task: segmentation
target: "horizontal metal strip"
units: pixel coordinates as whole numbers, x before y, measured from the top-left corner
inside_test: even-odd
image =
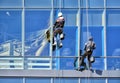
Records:
[[[105,71],[104,69],[104,71],[100,70],[96,70],[92,71],[87,70],[80,72],[82,71],[70,70],[49,70],[49,68],[44,68],[47,70],[39,70],[41,69],[37,70],[38,69],[33,70],[31,67],[31,70],[0,70],[0,77],[94,77],[94,78],[98,77],[96,78],[101,77],[120,77],[120,71],[118,70],[114,71],[114,70]]]
[[[52,59],[48,58],[27,58],[27,60],[45,60],[43,61],[47,60],[48,61]]]
[[[28,66],[50,66],[52,64],[48,63],[28,63]]]
[[[16,67],[12,68],[8,67],[4,67],[0,68],[0,71],[4,69],[5,70],[22,70],[24,68],[20,66],[21,67]]]
[[[9,66],[7,65],[11,66],[9,65],[18,66],[22,66],[24,64],[22,63],[2,63],[4,62],[0,63],[0,66]]]
[[[25,59],[33,59],[34,60],[35,58],[38,59],[44,58],[42,59],[46,58],[50,59],[51,58],[69,58],[82,57],[80,56],[26,56],[22,57],[18,56],[0,56],[0,59],[14,59],[15,57],[16,61],[18,57],[19,61],[21,59],[22,61],[23,57]],[[94,55],[95,58],[120,58],[120,56],[96,56]]]

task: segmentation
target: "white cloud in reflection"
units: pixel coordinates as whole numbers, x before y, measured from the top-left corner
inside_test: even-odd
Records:
[[[62,55],[66,56],[71,54],[71,52],[70,48],[64,48],[62,54]]]
[[[10,16],[10,13],[8,12],[5,13],[9,16]]]
[[[118,48],[113,51],[112,56],[120,56],[120,48]]]

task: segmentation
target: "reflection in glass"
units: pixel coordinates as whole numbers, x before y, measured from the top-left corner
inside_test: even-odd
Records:
[[[28,55],[33,56],[43,56],[41,55],[46,56],[50,55],[49,54],[49,43],[47,42],[45,33],[48,28],[50,28],[49,26],[50,12],[49,10],[45,11],[44,9],[44,11],[40,10],[26,10],[25,15],[25,55],[30,56]]]
[[[1,25],[0,30],[0,56],[21,56],[21,11],[19,10],[3,10],[5,11],[0,11],[0,27]]]

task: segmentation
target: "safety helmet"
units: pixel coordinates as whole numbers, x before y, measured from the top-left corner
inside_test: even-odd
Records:
[[[92,36],[88,38],[90,39],[88,40],[93,41],[93,37]]]
[[[62,12],[59,12],[58,15],[58,17],[62,16]]]

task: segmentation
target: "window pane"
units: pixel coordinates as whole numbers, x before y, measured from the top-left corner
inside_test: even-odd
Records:
[[[78,0],[63,0],[63,7],[66,8],[78,8]]]
[[[54,78],[54,83],[78,83],[78,79],[76,78]]]
[[[115,8],[120,7],[120,3],[119,5],[120,1],[120,0],[106,0],[107,4],[107,7],[117,7]]]
[[[90,83],[106,83],[104,78],[82,78],[80,83],[87,83],[85,82]]]
[[[92,69],[95,70],[93,69],[98,70],[104,70],[104,58],[95,58],[95,62],[93,63],[92,64]],[[93,56],[94,56],[94,55],[93,54]]]
[[[73,63],[74,65],[74,58],[61,58],[60,61],[60,70],[74,70],[75,69]],[[63,66],[63,64],[64,64],[64,65]]]
[[[49,54],[49,43],[45,40],[46,38],[45,33],[46,29],[50,28],[49,27],[49,21],[50,11],[48,10],[26,10],[25,15],[25,55],[40,56],[48,56]]]
[[[76,26],[76,22],[77,18],[76,19],[77,11],[76,9],[66,9],[68,10],[64,9],[63,8],[62,12],[65,19],[65,26]],[[59,11],[58,9],[57,11]],[[56,11],[55,10],[55,12],[56,12]]]
[[[26,83],[51,83],[50,78],[26,78]]]
[[[82,10],[81,13],[81,20],[82,18],[81,22],[82,26],[87,26],[87,18],[86,18],[88,15],[88,25],[91,26],[102,26],[102,16],[103,10],[99,9],[95,10],[91,10],[91,9],[87,11],[86,10]]]
[[[120,10],[113,9],[115,10],[107,10],[107,26],[120,26],[120,21],[118,21],[120,18]]]
[[[107,66],[108,70],[120,70],[120,57],[118,58],[108,58],[107,60],[107,64],[108,68]]]
[[[84,52],[84,46],[87,41],[87,33],[89,33],[89,36],[93,36],[94,40],[94,41],[96,44],[96,48],[93,53],[94,56],[100,56],[104,54],[102,53],[104,50],[102,46],[103,46],[103,38],[102,34],[103,30],[103,27],[88,27],[89,31],[90,32],[88,32],[86,27],[82,27],[81,30],[81,37],[80,41],[81,39],[80,43],[81,47],[80,45],[82,51],[83,50]]]
[[[120,78],[108,78],[108,83],[120,83]]]
[[[23,83],[23,82],[22,78],[0,78],[0,83]]]
[[[25,7],[35,8],[33,7],[38,8],[51,8],[51,5],[52,1],[50,0],[25,0]]]
[[[63,56],[74,56],[76,53],[75,54],[76,50],[76,39],[77,41],[76,37],[76,33],[77,27],[64,27],[65,39],[63,41],[63,46],[60,50],[60,55]],[[71,33],[72,33],[72,34],[71,35]]]
[[[0,30],[0,41],[1,47],[0,52],[0,56],[20,56],[21,54],[21,27],[22,29],[21,24],[21,10],[1,10],[0,13],[0,27],[1,25]]]
[[[58,47],[54,52],[55,53],[54,56],[75,56],[77,51],[76,48],[77,44],[76,46],[76,33],[77,27],[64,27],[65,38],[63,41],[62,39],[63,47],[59,49]],[[73,64],[72,66],[73,60],[73,58],[68,59],[70,58],[66,59],[68,58],[61,58],[61,60],[58,58],[57,57],[56,62],[59,67],[60,64],[60,68],[63,69],[73,69]],[[60,62],[58,61],[60,60]],[[63,65],[64,64],[66,65]]]
[[[6,7],[10,8],[11,7],[22,7],[22,0],[0,0],[0,6],[1,8]]]
[[[120,27],[107,27],[107,55],[110,56],[120,56],[120,43],[119,45],[120,39],[119,41],[118,37],[120,34]]]
[[[86,7],[86,1],[89,1],[87,2],[88,6],[88,7],[93,8],[97,8],[95,7],[100,8],[102,7],[103,9],[104,5],[104,0],[80,0],[81,7]]]
[[[54,0],[54,7],[57,8],[78,8],[78,0]]]

